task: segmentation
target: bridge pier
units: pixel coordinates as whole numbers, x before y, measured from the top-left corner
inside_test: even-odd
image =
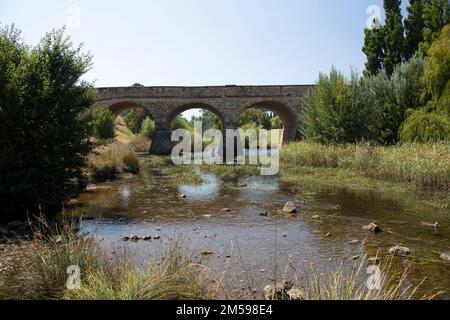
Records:
[[[156,125],[156,130],[151,143],[150,149],[149,151],[150,155],[159,155],[164,156],[171,155],[173,145],[171,139],[172,132],[166,124],[158,123]]]

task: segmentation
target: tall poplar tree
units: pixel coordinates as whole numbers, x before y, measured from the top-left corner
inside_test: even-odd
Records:
[[[410,0],[410,5],[407,7],[408,15],[404,22],[405,30],[405,36],[404,59],[408,60],[418,51],[419,45],[423,40],[424,23],[423,16],[424,0]]]
[[[364,41],[364,46],[362,50],[365,54],[367,58],[367,63],[366,61],[364,75],[367,76],[375,75],[382,69],[383,65],[384,54],[383,50],[384,44],[384,36],[383,29],[378,21],[375,19],[372,28],[366,28],[364,31],[365,36]]]
[[[444,26],[450,23],[450,11],[449,4],[448,0],[425,0],[423,11],[423,19],[424,23],[423,38],[424,41],[419,45],[419,53],[424,56],[426,56],[433,42],[439,37],[440,33]]]
[[[404,37],[404,30],[401,11],[401,0],[385,0],[384,5],[386,16],[386,21],[384,29],[384,68],[389,76],[393,73],[395,66],[402,62],[403,57]]]

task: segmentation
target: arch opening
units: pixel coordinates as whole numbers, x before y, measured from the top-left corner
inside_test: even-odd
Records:
[[[278,130],[281,138],[280,141],[280,147],[282,142],[288,142],[296,139],[298,132],[298,116],[282,103],[274,101],[263,101],[247,106],[240,115],[238,126],[242,129],[265,129],[271,132],[274,130]]]

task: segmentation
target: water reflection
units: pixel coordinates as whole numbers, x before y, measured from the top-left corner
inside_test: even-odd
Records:
[[[341,187],[332,187],[284,182],[278,177],[243,177],[233,186],[221,184],[215,175],[198,171],[204,182],[199,186],[170,184],[154,169],[143,172],[141,176],[114,181],[93,192],[81,195],[79,200],[87,206],[88,215],[104,218],[100,223],[86,221],[81,232],[96,232],[106,247],[119,244],[122,236],[131,234],[146,235],[161,235],[161,241],[125,243],[143,252],[142,259],[148,259],[148,253],[159,254],[165,246],[178,239],[186,246],[195,251],[199,259],[203,250],[213,251],[214,255],[206,261],[209,266],[219,272],[223,271],[224,265],[228,265],[229,279],[234,285],[234,289],[241,290],[248,276],[247,269],[251,271],[258,290],[274,277],[274,260],[278,265],[277,276],[282,276],[286,266],[290,260],[300,262],[310,259],[316,262],[317,271],[327,270],[356,255],[380,256],[386,260],[389,247],[399,244],[409,247],[415,252],[411,258],[399,258],[394,260],[394,268],[402,269],[411,261],[416,261],[416,267],[409,277],[409,281],[417,284],[425,277],[429,278],[423,290],[438,287],[442,289],[450,289],[450,266],[440,262],[436,252],[450,252],[450,217],[448,211],[419,206],[415,194],[400,194],[387,197],[373,191],[364,191]],[[296,217],[283,215],[281,210],[286,201],[293,201],[300,210]],[[385,231],[380,234],[366,234],[360,227],[371,222],[377,222]],[[442,227],[437,230],[423,226],[420,221],[439,221]],[[349,245],[352,240],[363,240],[368,237],[364,245]],[[182,193],[187,198],[179,198]],[[337,210],[338,203],[341,209]]]

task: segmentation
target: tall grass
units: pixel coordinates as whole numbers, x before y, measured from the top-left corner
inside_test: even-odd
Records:
[[[450,190],[450,143],[430,144],[407,144],[387,147],[368,144],[349,144],[336,146],[332,145],[328,146],[315,143],[300,142],[286,145],[281,154],[281,162],[287,166],[300,167],[333,168],[348,169],[356,172],[365,177],[393,182],[405,183],[421,189],[438,190]]]
[[[68,224],[63,228],[55,227],[43,220],[34,231],[35,239],[26,245],[32,245],[31,253],[23,257],[20,263],[0,280],[0,297],[4,299],[41,299],[112,300],[129,299],[145,300],[210,299],[215,298],[219,291],[220,283],[214,281],[205,267],[193,262],[191,256],[176,243],[168,247],[161,261],[150,261],[148,269],[142,269],[132,262],[134,258],[125,252],[122,256],[111,256],[102,250],[97,242],[92,239],[76,236],[73,230],[73,225]],[[68,277],[67,268],[73,265],[78,266],[82,273],[80,289],[70,290],[66,288],[66,282]]]
[[[364,256],[349,267],[343,262],[334,270],[326,272],[321,272],[317,271],[313,263],[309,262],[309,267],[306,275],[290,263],[290,267],[294,272],[296,280],[295,287],[300,288],[304,300],[431,300],[443,294],[445,292],[435,289],[425,293],[419,293],[421,286],[426,279],[415,285],[410,284],[407,279],[409,274],[413,268],[413,264],[407,265],[402,271],[394,272],[392,268],[392,257],[379,266],[376,266],[380,272],[379,287],[375,287],[369,288],[368,281],[370,274],[367,274],[368,267],[367,258],[368,257]]]
[[[134,151],[130,145],[127,145],[117,142],[112,143],[112,144],[102,147],[97,148],[94,152],[89,155],[88,158],[89,170],[94,180],[101,181],[114,178],[118,174],[122,172],[124,162],[124,158],[127,162],[127,160],[133,161],[132,157],[135,158]],[[135,166],[135,160],[132,165]]]

